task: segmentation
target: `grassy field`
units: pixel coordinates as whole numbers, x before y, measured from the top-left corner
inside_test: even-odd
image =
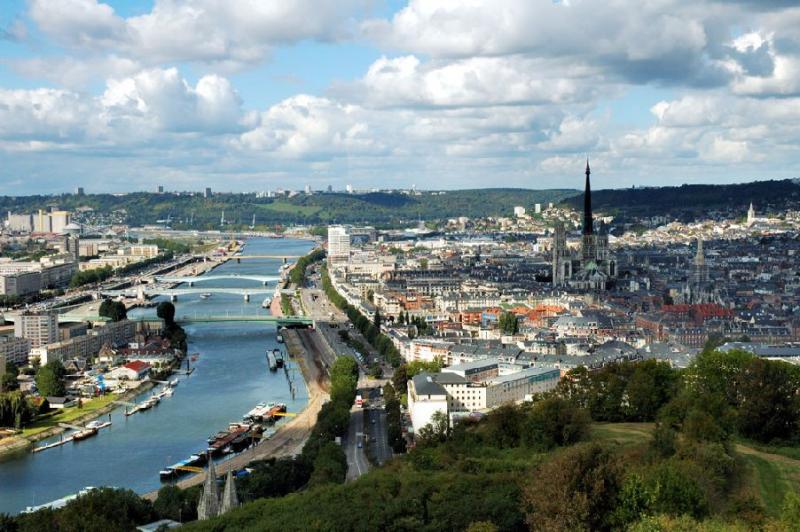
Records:
[[[593,440],[606,441],[612,442],[624,446],[640,444],[646,442],[650,437],[654,425],[651,423],[596,423],[592,425],[592,431],[591,436]]]
[[[735,448],[738,454],[743,457],[750,471],[753,487],[764,505],[769,515],[774,516],[779,515],[787,491],[792,490],[800,493],[800,461],[783,455],[766,452],[744,444],[739,443]]]
[[[313,216],[323,209],[322,207],[316,206],[308,206],[298,205],[276,201],[276,202],[262,206],[263,209],[283,213],[294,215]]]
[[[760,499],[769,515],[775,517],[780,515],[785,495],[789,490],[800,491],[800,447],[770,446],[747,441],[740,441],[735,446],[735,450],[743,461],[747,469],[747,490]],[[611,442],[624,446],[637,445],[647,441],[653,429],[653,423],[597,423],[592,425],[592,439]]]
[[[26,437],[35,436],[40,433],[56,426],[60,423],[70,423],[79,418],[101,409],[107,406],[117,398],[116,394],[108,394],[86,401],[84,401],[81,408],[75,407],[68,408],[51,415],[40,416],[34,423],[22,430],[21,436]]]

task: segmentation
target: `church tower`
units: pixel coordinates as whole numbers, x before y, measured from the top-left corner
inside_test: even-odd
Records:
[[[562,286],[571,276],[571,267],[572,265],[567,246],[566,230],[563,222],[557,222],[553,232],[552,255],[552,282],[554,286]]]
[[[753,204],[751,201],[747,214],[747,225],[749,226],[753,224],[756,220],[756,215]]]
[[[696,285],[700,285],[708,282],[709,279],[708,268],[705,261],[703,240],[699,238],[697,240],[697,249],[692,268],[692,282]]]
[[[209,457],[208,463],[209,465],[203,485],[203,491],[198,504],[197,512],[199,521],[216,517],[220,512],[220,496],[217,482],[217,478],[213,460]]]
[[[584,204],[582,242],[582,259],[585,264],[596,259],[596,239],[594,233],[591,194],[589,161],[587,159],[585,171],[585,181]]]
[[[230,470],[227,475],[224,489],[221,500],[220,514],[223,514],[230,510],[239,506],[239,502],[236,490],[235,481],[233,474]]]

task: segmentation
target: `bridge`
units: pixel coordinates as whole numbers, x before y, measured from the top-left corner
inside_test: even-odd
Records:
[[[277,316],[265,314],[226,314],[222,315],[204,314],[185,314],[176,316],[176,321],[183,324],[190,323],[242,322],[274,323],[279,326],[291,326],[295,325],[314,326],[314,320],[309,317],[292,315],[288,316]],[[109,318],[101,317],[96,314],[59,314],[59,323],[96,322],[108,322]],[[149,321],[157,318],[151,317],[144,317],[140,318],[128,318],[132,321]],[[14,321],[16,316],[8,315],[4,318],[9,321]]]
[[[280,326],[302,325],[307,326],[314,326],[314,321],[312,318],[303,316],[279,316],[264,314],[251,314],[253,315],[241,314],[207,315],[203,314],[192,314],[190,315],[176,315],[176,321],[183,324],[188,323],[204,323],[227,322],[252,322],[275,323]]]
[[[190,288],[194,283],[210,281],[237,279],[253,281],[261,283],[265,286],[270,282],[276,282],[281,278],[277,276],[272,276],[244,274],[228,274],[226,275],[214,275],[192,276],[154,276],[155,282],[189,284]]]
[[[235,255],[230,258],[241,259],[281,259],[285,261],[289,259],[298,259],[302,257],[299,255]]]
[[[169,296],[172,301],[177,301],[179,295],[203,294],[207,293],[211,294],[215,293],[222,294],[234,294],[243,296],[245,301],[250,301],[250,296],[261,295],[268,295],[273,293],[274,289],[246,288],[225,288],[221,287],[195,288],[190,287],[180,288],[145,287],[145,285],[141,285],[134,289],[112,290],[105,290],[100,292],[103,296],[115,297],[122,296],[138,298],[161,296]]]
[[[235,255],[224,258],[227,260],[233,260],[235,259],[238,264],[243,260],[262,259],[275,259],[282,260],[283,264],[287,264],[290,259],[298,259],[302,256],[296,255]]]
[[[96,314],[72,314],[67,313],[63,314],[58,314],[58,323],[76,323],[89,321],[98,322],[110,321],[110,319],[106,317],[101,317]],[[2,321],[15,323],[20,315],[18,314],[6,314],[4,315],[0,315],[0,324]]]

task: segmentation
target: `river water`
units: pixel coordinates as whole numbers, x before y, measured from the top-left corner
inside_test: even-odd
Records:
[[[199,354],[191,376],[182,376],[173,396],[163,399],[157,407],[126,418],[122,407],[111,414],[112,426],[101,430],[97,436],[78,443],[70,443],[35,454],[23,453],[0,462],[0,512],[16,513],[28,506],[39,505],[76,492],[88,486],[109,486],[132,489],[140,494],[160,487],[159,470],[205,448],[207,436],[227,427],[229,422],[241,420],[241,416],[261,401],[277,401],[286,403],[290,412],[300,411],[307,404],[307,392],[298,369],[293,372],[297,390],[295,400],[291,398],[287,379],[283,371],[269,373],[265,355],[266,350],[277,347],[274,325],[265,323],[241,323],[226,322],[189,324],[184,327],[189,337],[189,352]],[[268,313],[260,305],[265,296],[251,296],[251,303],[244,303],[242,295],[214,294],[205,300],[196,295],[179,296],[175,316]],[[311,249],[312,243],[305,240],[275,239],[252,239],[247,241],[244,255],[303,255]],[[274,259],[248,259],[241,262],[229,261],[205,275],[236,274],[276,275],[282,261]],[[194,287],[260,287],[257,282],[238,279],[226,279],[198,283]],[[154,314],[154,309],[135,309],[131,316]]]

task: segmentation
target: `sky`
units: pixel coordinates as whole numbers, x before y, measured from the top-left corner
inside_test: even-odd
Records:
[[[496,187],[581,188],[585,158],[591,158],[593,188],[719,183],[800,177],[800,4],[789,0],[108,0],[3,0],[0,4],[0,184],[4,195],[69,192],[82,185],[88,193],[154,190],[159,184],[170,190],[256,191],[329,187],[446,189]]]

